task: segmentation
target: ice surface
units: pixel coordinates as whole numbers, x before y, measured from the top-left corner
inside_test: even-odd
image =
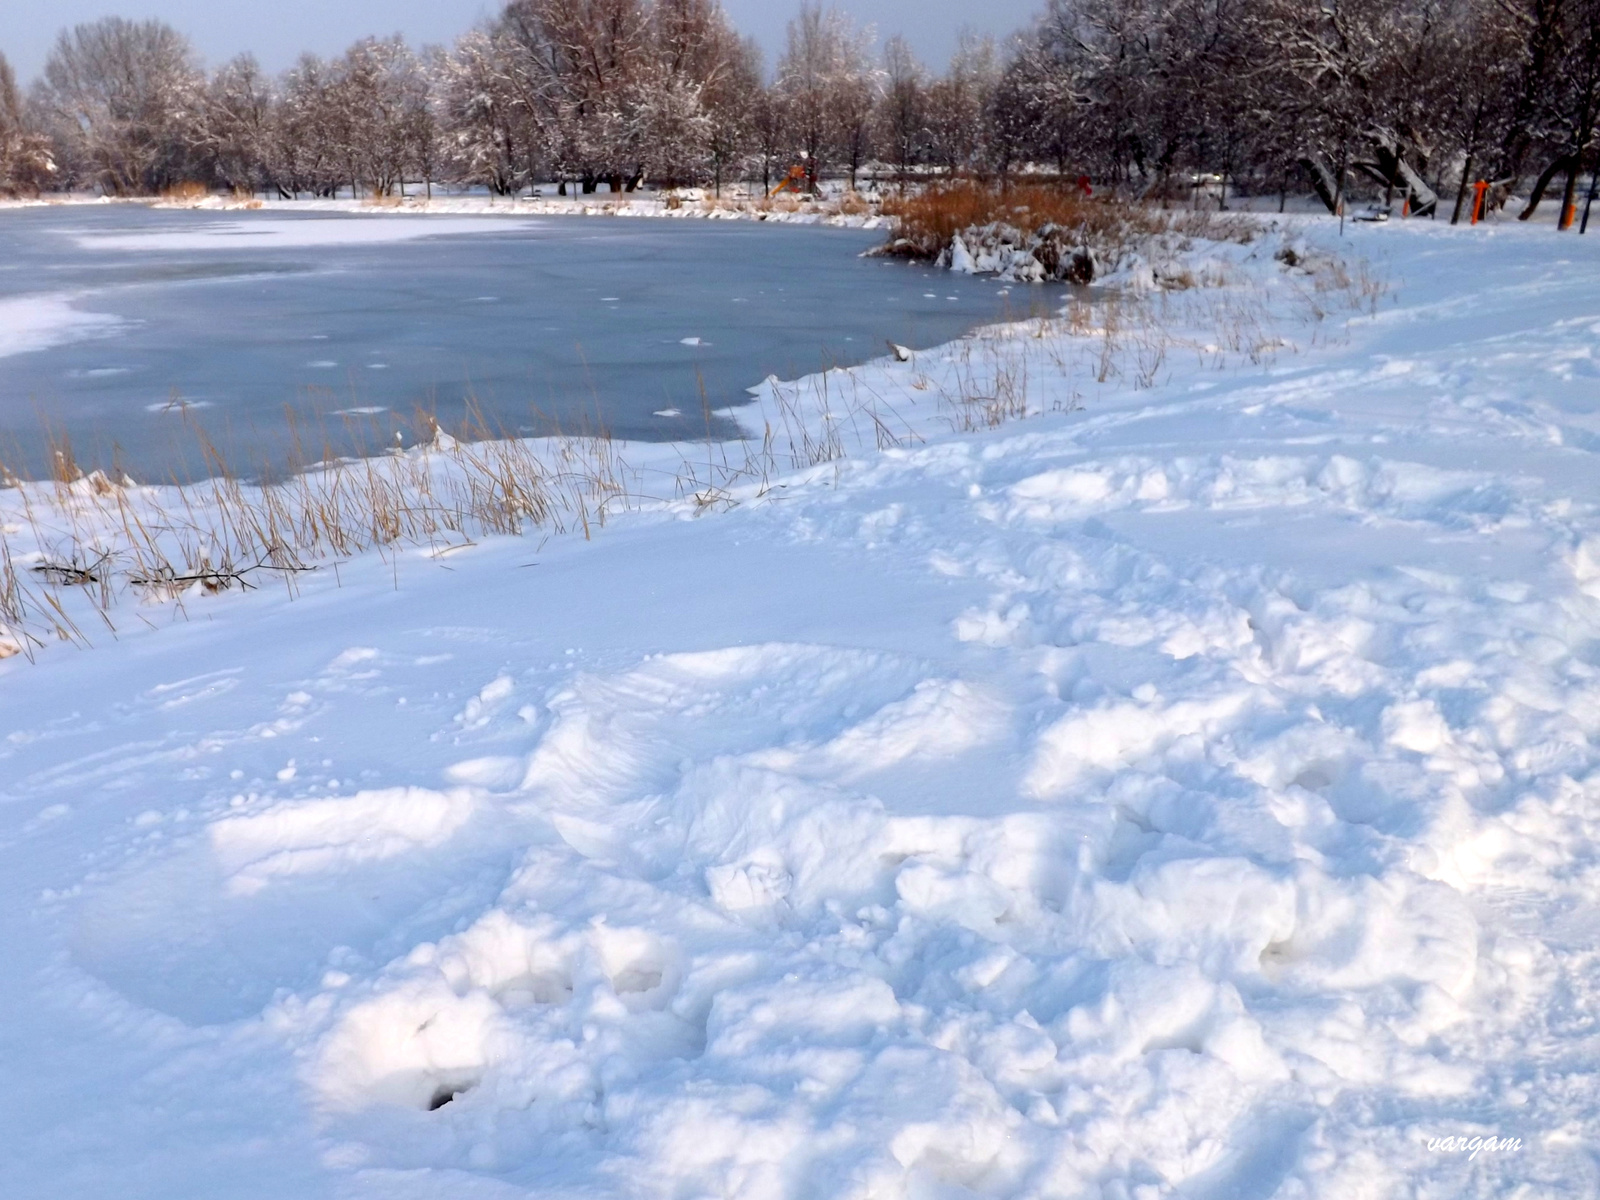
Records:
[[[619,437],[657,440],[672,432],[651,414],[666,407],[694,413],[742,404],[750,387],[772,372],[791,378],[830,363],[863,362],[885,338],[916,346],[948,340],[1004,313],[991,281],[962,279],[963,304],[920,300],[929,268],[858,257],[876,236],[852,230],[769,228],[750,222],[323,213],[174,211],[123,205],[65,205],[0,212],[0,341],[7,369],[0,377],[0,435],[9,469],[38,478],[50,470],[39,418],[40,403],[86,465],[119,469],[139,479],[165,479],[191,469],[168,423],[148,420],[144,405],[174,396],[211,404],[204,429],[235,469],[252,471],[294,455],[285,405],[335,453],[372,452],[425,410],[453,430],[464,421],[519,433],[602,425]],[[332,413],[361,407],[389,413],[372,422],[345,422]],[[708,431],[718,438],[735,434],[735,423],[718,417]],[[47,285],[51,296],[12,296]]]
[[[971,342],[829,375],[832,396],[857,383],[916,424],[900,443],[744,485],[717,512],[677,499],[613,520],[591,540],[486,538],[449,555],[366,555],[303,578],[297,600],[270,588],[145,608],[89,652],[62,645],[0,661],[0,1121],[6,1194],[59,1197],[876,1197],[1316,1198],[1595,1195],[1595,889],[1600,886],[1600,403],[1594,390],[1600,243],[1524,227],[1459,229],[1394,221],[1358,234],[1397,292],[1347,325],[1293,324],[1288,306],[1315,278],[1279,266],[1273,241],[1198,250],[1272,296],[1290,349],[1257,365],[1185,343],[1148,386],[1088,386],[1071,345],[1046,348],[1031,322],[1006,335],[1028,352],[1028,419],[956,434],[931,397],[941,380],[993,389],[984,342]],[[1438,1138],[1521,1137],[1521,1149],[1467,1159]],[[1333,242],[1330,221],[1292,229],[1302,247]]]
[[[503,232],[534,227],[535,220],[507,221],[499,218],[437,217],[414,221],[396,221],[370,217],[336,216],[289,219],[257,218],[177,230],[76,234],[75,241],[84,250],[137,252],[190,251],[237,252],[241,247],[274,249],[383,244],[442,236]]]

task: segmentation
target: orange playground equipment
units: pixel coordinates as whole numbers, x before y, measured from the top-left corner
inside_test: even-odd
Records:
[[[802,191],[806,180],[806,172],[804,166],[796,165],[790,168],[785,177],[778,182],[769,192],[769,198],[773,197],[785,190],[791,188],[797,192]]]

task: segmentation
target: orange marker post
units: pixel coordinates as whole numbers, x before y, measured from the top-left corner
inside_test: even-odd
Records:
[[[1488,181],[1480,180],[1474,184],[1475,196],[1470,224],[1476,225],[1484,214],[1485,199],[1489,186]]]

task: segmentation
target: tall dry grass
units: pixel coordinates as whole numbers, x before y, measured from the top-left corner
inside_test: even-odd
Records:
[[[421,417],[426,440],[409,450],[356,458],[328,458],[273,483],[244,482],[204,430],[191,424],[192,448],[209,472],[200,482],[144,487],[98,470],[84,474],[64,438],[53,442],[51,479],[26,483],[0,468],[7,481],[0,510],[0,657],[33,653],[52,639],[88,644],[83,616],[114,634],[113,609],[127,597],[143,604],[255,588],[270,579],[295,592],[297,577],[368,551],[420,547],[439,555],[489,535],[580,532],[589,537],[620,507],[641,497],[611,439],[603,435],[530,440],[500,436],[473,410],[453,434]]]
[[[194,181],[182,181],[168,186],[161,191],[160,200],[173,204],[192,204],[204,199],[211,193],[205,184]]]
[[[1052,183],[1000,184],[957,179],[883,199],[882,213],[893,220],[885,254],[932,260],[949,248],[956,236],[997,225],[1011,226],[1027,241],[1052,228],[1066,235],[1073,245],[1088,248],[1105,263],[1117,263],[1130,249],[1161,235],[1220,240],[1248,239],[1256,229],[1248,219],[1201,210],[1170,209],[1123,199],[1110,193],[1087,197],[1073,185]]]
[[[955,236],[967,230],[999,222],[1010,224],[1029,237],[1048,224],[1074,229],[1119,229],[1135,215],[1130,207],[1085,198],[1074,189],[1056,185],[1030,184],[1006,188],[971,180],[954,180],[883,199],[882,214],[893,219],[894,252],[910,257],[935,258],[947,248]]]

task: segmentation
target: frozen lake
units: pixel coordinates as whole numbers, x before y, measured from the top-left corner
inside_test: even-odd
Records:
[[[707,436],[709,411],[745,402],[748,388],[772,374],[786,378],[882,355],[886,338],[920,348],[1041,301],[1041,293],[908,264],[859,257],[882,233],[749,223],[580,217],[467,217],[168,211],[120,205],[0,211],[0,461],[34,475],[43,468],[45,425],[69,436],[81,464],[118,462],[142,480],[198,468],[186,420],[198,421],[242,474],[283,462],[291,444],[286,406],[295,409],[307,449],[376,450],[424,409],[454,428],[474,400],[497,431],[528,433],[604,428],[617,437],[660,440]],[[710,418],[712,436],[731,436],[731,422]]]

